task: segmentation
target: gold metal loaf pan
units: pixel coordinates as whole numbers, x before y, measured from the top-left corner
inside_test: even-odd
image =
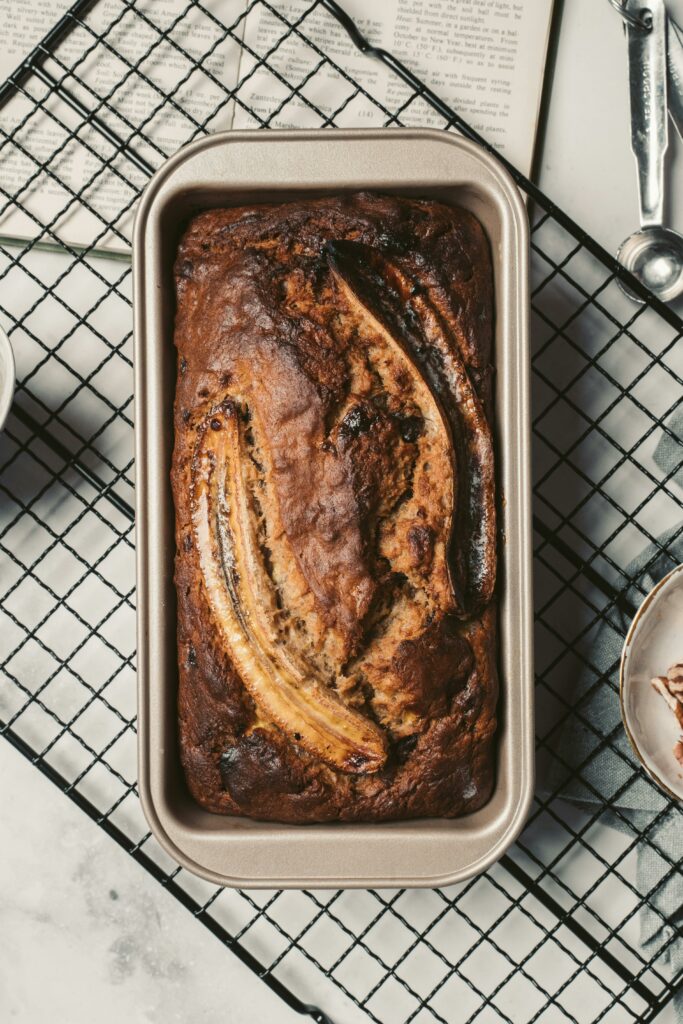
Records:
[[[139,736],[139,785],[143,808],[153,832],[166,851],[186,868],[219,884],[243,887],[404,887],[445,885],[481,872],[504,852],[524,824],[533,791],[533,683],[528,316],[528,229],[526,211],[512,180],[496,161],[475,145],[439,130],[379,130],[221,133],[186,146],[156,173],[139,204],[134,239]],[[496,367],[495,422],[501,533],[499,547],[499,658],[501,689],[495,790],[489,803],[478,812],[455,820],[427,820],[381,824],[281,825],[214,815],[202,810],[188,794],[180,764],[177,735],[176,605],[173,580],[174,518],[169,475],[173,439],[172,412],[175,378],[173,262],[180,231],[190,215],[203,208],[295,199],[364,189],[435,198],[468,208],[479,218],[490,240],[494,271],[496,323],[494,358]]]

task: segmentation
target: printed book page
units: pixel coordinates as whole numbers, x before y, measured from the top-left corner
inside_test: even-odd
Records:
[[[182,145],[209,130],[227,129],[232,123],[232,100],[226,104],[224,86],[232,90],[237,80],[245,0],[203,0],[202,6],[188,5],[187,0],[139,0],[128,12],[119,0],[98,0],[84,19],[86,27],[78,27],[57,46],[56,59],[46,62],[46,68],[56,79],[75,66],[77,77],[69,76],[64,84],[121,139],[128,140],[141,160],[155,168]],[[82,118],[71,111],[64,101],[52,94],[39,110],[34,101],[45,96],[48,89],[32,74],[24,87],[29,96],[17,92],[0,111],[0,236],[37,239],[50,245],[62,241],[74,246],[93,246],[114,253],[129,253],[135,201],[149,174],[122,155],[99,132],[81,127],[76,138],[69,137]],[[11,0],[10,30],[0,40],[0,65],[9,75],[71,4],[49,0]],[[7,199],[24,185],[18,197],[22,208]],[[224,30],[238,21],[234,36]],[[192,64],[203,58],[203,71]],[[48,161],[41,173],[37,161]],[[158,31],[171,28],[166,39]],[[103,43],[95,38],[104,32]]]
[[[367,0],[342,0],[342,5],[370,42],[395,54],[471,126],[528,176],[531,169],[552,13],[553,0],[396,0],[368,5]],[[269,123],[274,127],[315,127],[321,124],[315,105],[342,127],[383,124],[388,120],[386,112],[362,95],[356,95],[344,76],[330,70],[314,75]],[[365,85],[365,91],[382,102],[386,111],[395,111],[412,96],[411,91],[396,75],[356,49],[344,29],[320,7],[302,21],[301,30],[353,78]],[[242,82],[255,61],[247,52],[264,53],[282,36],[282,23],[265,8],[257,4],[247,15],[240,78]],[[320,56],[294,33],[269,57],[269,63],[287,82],[300,83]],[[268,69],[258,67],[238,92],[245,105],[264,115],[290,92]],[[400,115],[402,124],[444,127],[444,119],[420,99],[411,101]],[[310,5],[304,0],[286,0],[276,6],[290,22],[296,22]],[[259,122],[238,105],[235,110],[233,128],[256,127]]]
[[[186,0],[140,0],[127,13],[119,0],[99,0],[79,27],[62,42],[46,67],[56,78],[75,65],[77,74],[66,79],[69,90],[120,138],[129,140],[140,162],[156,167],[183,144],[209,131],[233,128],[280,127],[318,127],[333,120],[339,127],[392,124],[389,112],[399,109],[402,124],[443,127],[445,121],[384,66],[357,51],[343,28],[320,7],[304,17],[310,0],[280,0],[274,5],[253,4],[245,19],[246,0],[204,0],[203,5],[187,7]],[[527,175],[531,169],[553,0],[386,0],[369,6],[366,0],[341,0],[368,39],[392,52]],[[0,110],[0,236],[95,248],[114,253],[129,254],[135,201],[148,174],[95,131],[86,128],[69,137],[82,120],[54,93],[36,107],[49,90],[34,75]],[[70,5],[61,0],[12,0],[6,30],[0,40],[0,65],[8,76]],[[323,52],[341,68],[338,72],[327,63],[318,71]],[[286,28],[301,18],[301,35]],[[225,101],[224,87],[235,91],[236,100]],[[209,53],[201,71],[191,63]],[[153,26],[170,30],[165,40]],[[20,206],[9,199],[19,189]],[[235,24],[235,31],[226,35],[223,27]],[[268,69],[260,62],[268,52]],[[361,91],[348,78],[362,82]]]

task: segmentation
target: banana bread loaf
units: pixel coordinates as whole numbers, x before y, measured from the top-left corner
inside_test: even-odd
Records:
[[[204,212],[193,219],[180,242],[176,263],[178,369],[172,483],[176,510],[180,749],[187,782],[196,801],[211,811],[286,822],[365,821],[461,815],[485,804],[493,785],[497,687],[495,633],[496,527],[491,415],[492,270],[485,234],[473,215],[439,202],[365,194]]]

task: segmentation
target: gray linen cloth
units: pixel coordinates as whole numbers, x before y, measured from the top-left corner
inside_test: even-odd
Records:
[[[586,728],[574,714],[567,719],[558,740],[559,759],[554,759],[546,776],[548,784],[539,786],[540,796],[552,792],[593,812],[606,801],[608,805],[599,821],[635,839],[634,829],[647,835],[638,844],[635,886],[641,898],[648,898],[639,911],[640,952],[646,961],[654,962],[659,973],[673,982],[683,971],[683,878],[680,867],[683,856],[683,818],[680,805],[668,807],[669,801],[645,773],[631,749],[619,718],[618,675],[623,637],[629,625],[629,613],[616,610],[611,617],[615,628],[605,621],[586,643],[583,653],[593,669],[577,680],[575,703],[579,700],[581,716],[599,735]],[[659,538],[661,545],[649,545],[625,570],[634,583],[626,594],[630,605],[637,607],[652,587],[683,559],[683,535],[675,529]],[[683,489],[683,409],[679,409],[670,419],[653,458],[669,481],[669,490]],[[674,997],[677,1019],[683,1023],[683,990]],[[600,736],[609,737],[619,754],[600,744]],[[673,871],[666,857],[675,865]]]

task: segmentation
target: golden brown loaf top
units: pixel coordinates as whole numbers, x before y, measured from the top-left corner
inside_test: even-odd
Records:
[[[172,481],[176,508],[180,745],[188,785],[197,802],[213,811],[290,822],[374,820],[462,814],[480,807],[491,795],[497,686],[495,658],[495,504],[489,392],[492,325],[492,273],[487,243],[479,223],[469,213],[438,202],[365,194],[205,212],[193,219],[180,244],[176,263],[178,372]]]

